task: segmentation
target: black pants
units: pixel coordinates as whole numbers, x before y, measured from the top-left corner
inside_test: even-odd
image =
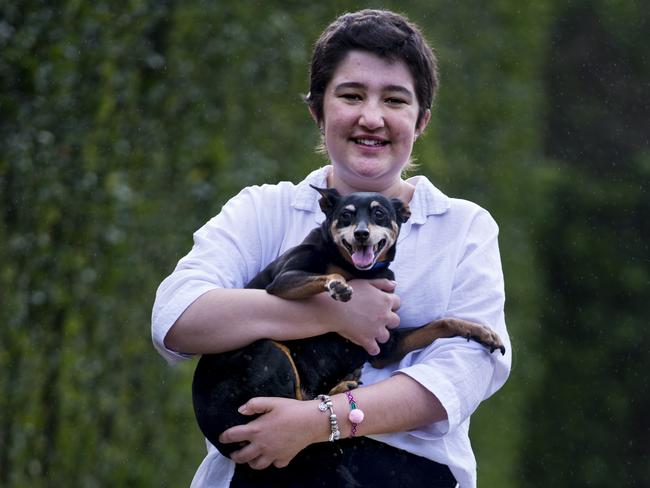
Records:
[[[398,488],[453,488],[457,484],[448,467],[430,460],[364,437],[328,443],[322,443],[313,445],[304,450],[285,468],[270,467],[264,470],[253,470],[247,465],[237,465],[231,486],[235,488],[252,488],[256,487],[275,488],[309,488],[313,487],[332,488],[356,488],[375,487]]]

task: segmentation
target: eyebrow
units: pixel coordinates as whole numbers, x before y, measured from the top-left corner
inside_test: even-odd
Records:
[[[398,92],[410,97],[414,97],[414,93],[407,88],[401,85],[388,85],[383,87],[382,91]],[[350,88],[357,89],[365,89],[368,87],[362,83],[356,82],[343,82],[336,86],[334,89],[335,92],[341,90]]]

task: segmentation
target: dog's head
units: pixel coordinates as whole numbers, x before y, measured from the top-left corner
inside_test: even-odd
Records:
[[[392,261],[394,254],[394,248],[402,222],[406,222],[410,216],[410,208],[397,198],[389,199],[379,193],[365,192],[354,193],[343,196],[335,189],[324,189],[311,186],[321,194],[320,206],[326,216],[324,227],[338,248],[341,256],[359,270],[370,270],[379,263]]]

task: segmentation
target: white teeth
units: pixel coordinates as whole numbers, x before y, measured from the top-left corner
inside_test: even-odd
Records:
[[[372,146],[377,146],[382,145],[385,143],[382,141],[366,139],[356,139],[356,142],[363,145]]]

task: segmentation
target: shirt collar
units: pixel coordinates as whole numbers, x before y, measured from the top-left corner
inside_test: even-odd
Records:
[[[411,216],[409,220],[412,224],[424,224],[428,216],[444,214],[450,208],[451,202],[449,198],[432,184],[426,177],[420,175],[412,177],[408,181],[416,187],[409,206],[411,211]],[[324,166],[312,172],[301,182],[297,185],[291,205],[294,209],[315,213],[316,222],[320,223],[325,219],[318,203],[318,193],[310,185],[323,188],[327,186],[327,179],[331,166]]]
[[[424,176],[419,175],[408,179],[407,181],[416,187],[414,193],[409,205],[411,212],[411,216],[409,220],[412,224],[424,224],[428,216],[433,215],[440,215],[446,213],[451,206],[451,202],[450,198],[437,188]]]
[[[320,188],[327,188],[327,176],[331,166],[324,166],[312,172],[302,181],[297,185],[291,205],[295,209],[314,213],[315,219],[319,225],[324,219],[324,215],[320,208],[318,193],[309,185],[313,185]]]

